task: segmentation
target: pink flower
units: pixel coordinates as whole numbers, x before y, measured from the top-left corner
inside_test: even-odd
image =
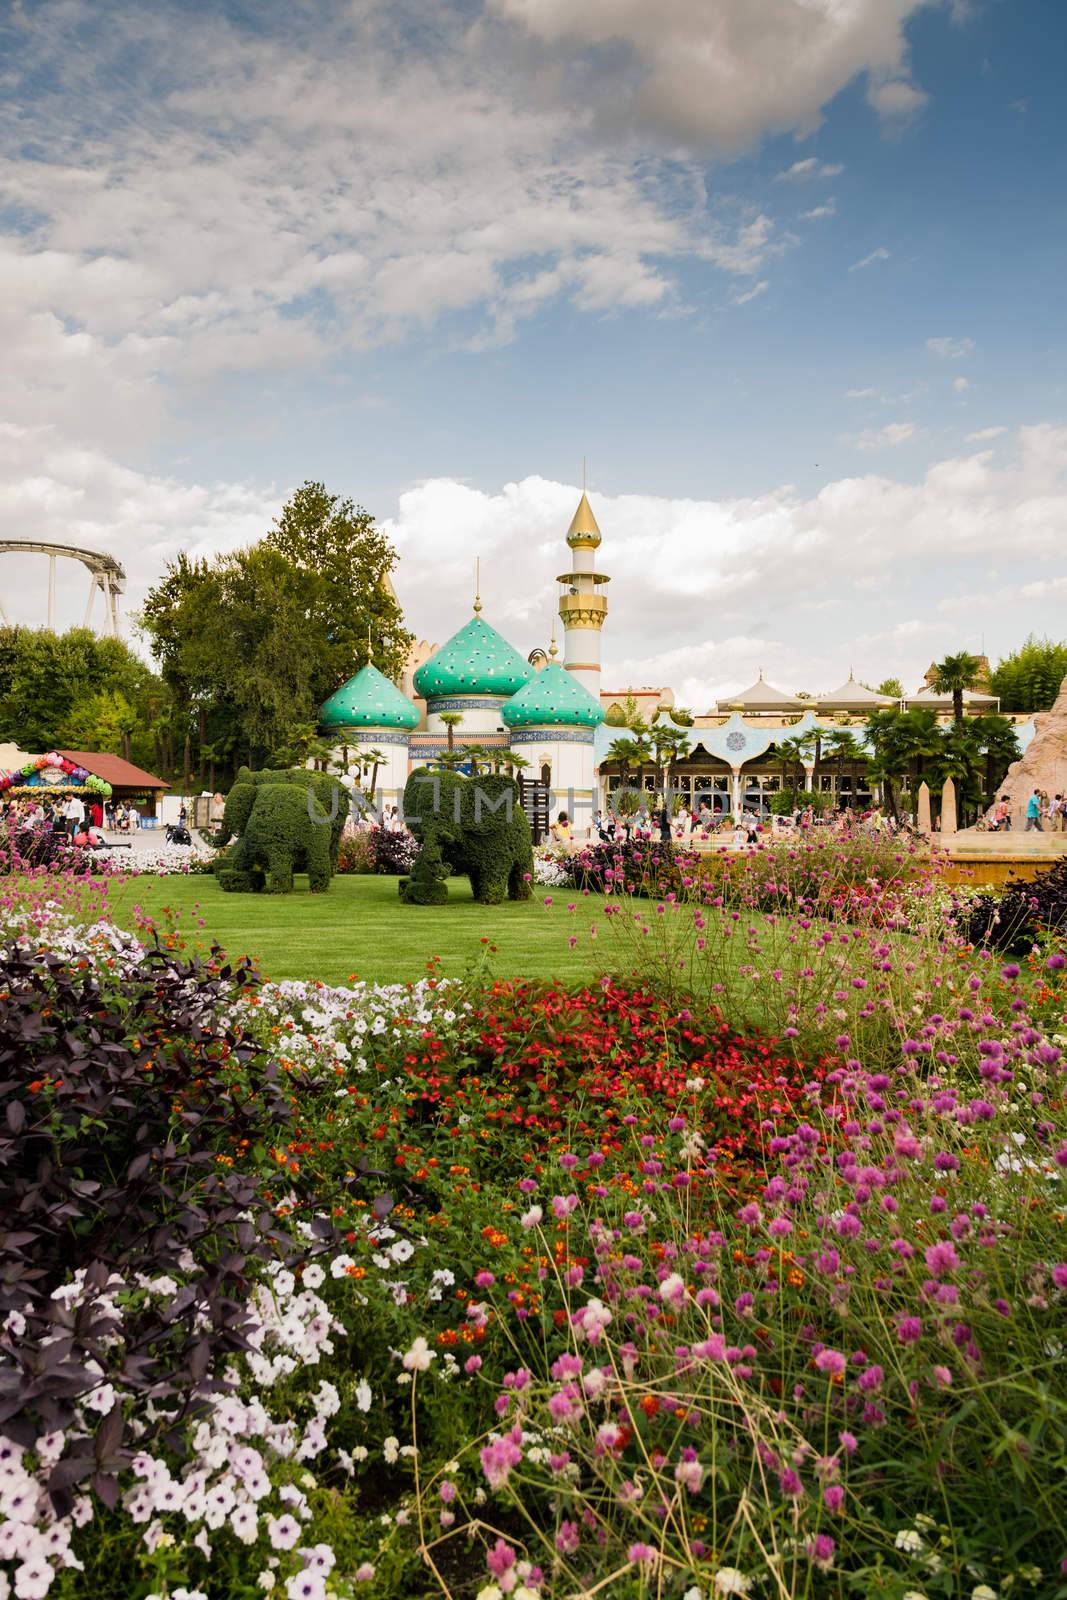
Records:
[[[841,1512],[845,1498],[845,1489],[839,1484],[830,1484],[823,1489],[823,1500],[827,1510],[833,1513]]]
[[[578,1550],[580,1543],[580,1533],[577,1523],[565,1520],[561,1523],[555,1539],[556,1550],[563,1554],[573,1554]]]
[[[628,1560],[634,1565],[643,1563],[652,1564],[657,1560],[656,1553],[649,1545],[637,1541],[628,1548]]]
[[[1052,1275],[1053,1281],[1056,1287],[1062,1289],[1067,1289],[1067,1264],[1055,1264],[1052,1269]]]
[[[942,1277],[958,1269],[960,1263],[955,1247],[950,1241],[942,1241],[925,1248],[924,1257],[928,1270],[936,1277]]]
[[[832,1349],[824,1349],[817,1354],[814,1360],[814,1364],[818,1370],[833,1376],[843,1374],[847,1364],[845,1354]]]
[[[492,1549],[487,1552],[486,1560],[489,1571],[497,1578],[504,1578],[515,1564],[516,1560],[516,1551],[504,1540],[498,1538]]]

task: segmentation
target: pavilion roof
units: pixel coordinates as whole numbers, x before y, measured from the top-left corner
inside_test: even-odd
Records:
[[[883,706],[892,701],[894,697],[880,695],[859,682],[850,674],[848,680],[836,690],[828,694],[816,696],[819,707],[861,708],[874,708]]]
[[[765,681],[761,669],[757,682],[741,693],[722,697],[719,704],[726,707],[740,707],[745,710],[804,710],[804,702],[778,689]]]

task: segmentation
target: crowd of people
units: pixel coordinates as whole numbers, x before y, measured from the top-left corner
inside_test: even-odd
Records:
[[[1023,831],[1047,831],[1054,831],[1067,832],[1067,800],[1060,792],[1051,797],[1045,791],[1035,787],[1026,804]],[[988,832],[1008,832],[1013,830],[1013,814],[1009,796],[1005,794],[997,801],[985,826]]]
[[[108,801],[91,792],[85,798],[73,791],[54,794],[42,790],[41,795],[11,797],[4,809],[4,819],[9,830],[34,833],[54,832],[66,835],[75,846],[104,849],[108,843],[102,832],[104,828],[121,833],[135,831],[140,823],[139,811],[132,803]]]
[[[685,805],[670,811],[663,802],[640,803],[632,813],[596,810],[590,836],[606,843],[659,839],[663,842],[709,838],[717,834],[732,835],[736,845],[755,844],[762,834],[803,833],[819,825],[840,834],[862,828],[891,832],[905,826],[887,815],[879,804],[862,811],[845,806],[831,812],[817,813],[811,805],[799,806],[790,814],[765,816],[748,805],[737,814],[702,803],[696,808]],[[568,844],[574,836],[573,824],[563,812],[551,829],[553,843]]]

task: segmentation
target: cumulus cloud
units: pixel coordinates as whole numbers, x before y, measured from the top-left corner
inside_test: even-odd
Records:
[[[911,440],[916,434],[916,425],[912,422],[897,422],[887,424],[878,429],[867,429],[858,435],[855,441],[856,448],[862,450],[872,450],[898,446]]]
[[[696,260],[728,275],[752,277],[779,248],[773,218],[717,207],[701,162],[636,139],[603,139],[567,94],[531,93],[530,61],[478,30],[446,29],[427,50],[405,26],[405,9],[323,0],[310,30],[300,9],[264,0],[252,30],[223,9],[199,14],[194,28],[181,4],[93,6],[89,0],[66,0],[63,31],[32,10],[18,29],[0,30],[6,92],[0,99],[0,407],[21,424],[59,423],[92,444],[136,446],[161,425],[168,404],[225,373],[304,370],[444,322],[455,343],[503,342],[546,301],[558,296],[592,317],[619,309],[656,314],[673,298],[677,267]]]
[[[890,251],[885,247],[878,247],[867,255],[853,263],[848,270],[853,271],[863,270],[875,263],[889,259]]]
[[[947,359],[962,359],[971,353],[975,347],[975,342],[972,338],[962,337],[939,336],[928,338],[926,342],[926,349],[934,354]]]
[[[835,480],[806,496],[786,484],[747,498],[711,500],[589,491],[604,537],[598,561],[611,578],[604,644],[605,682],[670,685],[694,710],[754,679],[759,668],[787,689],[827,690],[845,677],[849,663],[872,681],[893,671],[917,682],[932,654],[957,647],[968,608],[939,609],[929,570],[935,558],[956,575],[958,593],[991,595],[988,644],[1006,650],[1030,629],[1055,630],[1062,607],[1062,530],[1067,520],[1067,427],[1044,424],[1021,429],[1002,465],[984,451],[939,460],[915,483],[872,472]],[[5,426],[0,429],[0,537],[38,535],[110,550],[129,570],[128,609],[137,607],[165,561],[184,548],[197,555],[241,546],[266,532],[293,485],[183,482],[121,466],[99,450],[66,446],[55,430]],[[441,642],[469,616],[475,551],[480,553],[485,615],[524,651],[547,642],[557,608],[557,577],[571,562],[563,537],[581,490],[575,485],[530,475],[492,492],[448,478],[429,479],[401,493],[393,516],[382,521],[401,555],[395,581],[410,625],[420,637]],[[45,562],[1,557],[6,608],[14,597],[24,621],[44,619]],[[61,571],[61,621],[80,621],[87,586],[83,573]],[[1007,547],[1012,553],[1010,582],[990,574]]]
[[[855,640],[857,673],[874,678],[898,671],[917,682],[935,649],[955,648],[960,625],[937,607],[937,589],[930,581],[931,561],[949,563],[964,590],[1006,600],[995,616],[1005,651],[1032,627],[1055,628],[1056,589],[1047,589],[1048,621],[1019,593],[1022,583],[1051,582],[1046,568],[1059,560],[1067,508],[1067,427],[1039,426],[1019,430],[1010,462],[996,467],[987,451],[939,460],[914,484],[873,472],[832,481],[808,497],[785,485],[754,497],[730,500],[675,499],[645,494],[590,494],[604,537],[598,564],[612,578],[604,643],[605,683],[670,684],[693,709],[753,679],[760,665],[785,688],[829,689],[846,676],[845,641]],[[438,642],[462,622],[470,608],[472,551],[481,551],[484,613],[524,650],[546,642],[557,602],[555,576],[570,564],[562,538],[580,492],[577,486],[531,476],[492,493],[447,479],[428,480],[403,493],[388,528],[401,554],[397,585],[413,628]],[[989,574],[1009,545],[1014,569],[1008,585]],[[904,619],[887,628],[886,614]]]
[[[871,96],[879,115],[901,116],[906,62],[905,24],[925,0],[787,0],[714,0],[656,0],[582,0],[488,0],[493,13],[520,27],[548,51],[557,51],[572,63],[575,49],[585,52],[594,102],[598,85],[613,118],[716,148],[737,148],[770,131],[809,132],[818,125],[823,107],[853,79],[866,72],[880,87]]]
[[[927,104],[929,97],[926,93],[911,83],[901,79],[897,79],[871,85],[868,92],[868,100],[880,117],[888,121],[904,122],[919,113]]]

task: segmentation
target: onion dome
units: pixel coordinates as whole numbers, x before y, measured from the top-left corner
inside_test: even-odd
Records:
[[[534,669],[492,626],[476,615],[454,635],[427,661],[414,674],[414,690],[429,701],[447,696],[475,696],[486,695],[507,697],[516,693],[535,676]]]
[[[601,544],[602,535],[584,490],[566,536],[567,542],[572,548],[579,546],[595,547]]]
[[[368,664],[326,700],[320,709],[319,725],[326,730],[349,728],[386,728],[409,730],[417,726],[420,720],[420,713],[411,701],[373,665]]]
[[[561,725],[593,728],[605,720],[605,714],[600,704],[571,672],[556,662],[550,662],[502,708],[501,716],[511,728],[523,727]]]

